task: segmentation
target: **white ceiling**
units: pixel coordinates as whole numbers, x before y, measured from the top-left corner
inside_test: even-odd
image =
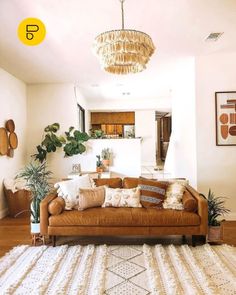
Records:
[[[152,98],[167,94],[171,87],[168,77],[171,70],[171,65],[177,57],[211,54],[211,53],[236,50],[236,0],[125,0],[125,27],[143,31],[151,36],[157,49],[148,65],[147,70],[139,74],[123,76],[112,75],[101,70],[97,59],[93,54],[91,48],[95,36],[104,31],[112,29],[119,29],[121,24],[120,13],[120,0],[0,0],[0,66],[17,77],[28,83],[55,83],[72,82],[77,84],[87,99],[117,99],[122,96],[123,92],[130,92],[129,98],[148,97]],[[46,26],[47,32],[45,41],[39,45],[32,47],[23,45],[18,39],[16,32],[19,23],[26,17],[35,17],[41,19]],[[209,43],[204,41],[207,35],[212,32],[225,32],[218,42]]]

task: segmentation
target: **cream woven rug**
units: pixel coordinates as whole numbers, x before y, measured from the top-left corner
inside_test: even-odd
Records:
[[[39,247],[21,246],[16,247],[0,260],[0,294],[19,294],[23,295],[30,294],[64,294],[94,295],[103,294],[135,295],[142,294],[167,294],[171,295],[178,294],[210,294],[215,295],[219,294],[230,295],[236,294],[236,248],[224,245],[211,247],[207,244],[193,248],[186,245],[180,246],[164,246],[160,245],[152,246],[95,246],[91,245],[85,246],[59,246],[54,248],[43,246]]]

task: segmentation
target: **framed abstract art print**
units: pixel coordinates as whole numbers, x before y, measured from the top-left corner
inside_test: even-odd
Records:
[[[236,91],[229,91],[227,92],[215,92],[215,103],[216,125],[216,145],[219,146],[225,146],[236,145]]]

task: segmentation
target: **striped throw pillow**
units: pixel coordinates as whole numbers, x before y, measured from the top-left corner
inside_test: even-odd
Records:
[[[141,192],[141,194],[140,201],[143,207],[148,208],[162,208],[162,205],[165,198],[165,193],[168,185],[165,183],[152,180],[142,179],[139,180],[139,185]]]

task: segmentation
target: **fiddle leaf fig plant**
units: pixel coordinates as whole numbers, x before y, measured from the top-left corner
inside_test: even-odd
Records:
[[[65,153],[65,157],[74,156],[72,155],[80,154],[84,153],[86,150],[86,148],[84,144],[82,144],[90,139],[88,138],[90,138],[88,134],[84,132],[80,132],[79,130],[74,130],[74,127],[70,127],[69,130],[69,132],[65,132],[66,136],[66,143],[63,149]]]
[[[59,123],[54,123],[49,125],[44,128],[44,135],[41,144],[37,146],[37,153],[32,156],[41,163],[46,160],[48,153],[55,152],[59,148],[63,148],[65,153],[65,157],[74,156],[72,155],[82,154],[86,149],[85,145],[82,144],[90,138],[88,134],[75,129],[74,127],[70,127],[68,132],[65,132],[65,135],[57,135],[58,130],[59,132],[60,127]]]
[[[42,164],[46,158],[48,153],[55,152],[58,147],[62,147],[63,142],[65,142],[65,139],[62,137],[57,136],[56,132],[60,129],[60,125],[58,123],[54,123],[54,124],[46,126],[44,129],[45,134],[43,139],[40,145],[37,146],[37,152],[34,156],[36,160],[39,160]]]

